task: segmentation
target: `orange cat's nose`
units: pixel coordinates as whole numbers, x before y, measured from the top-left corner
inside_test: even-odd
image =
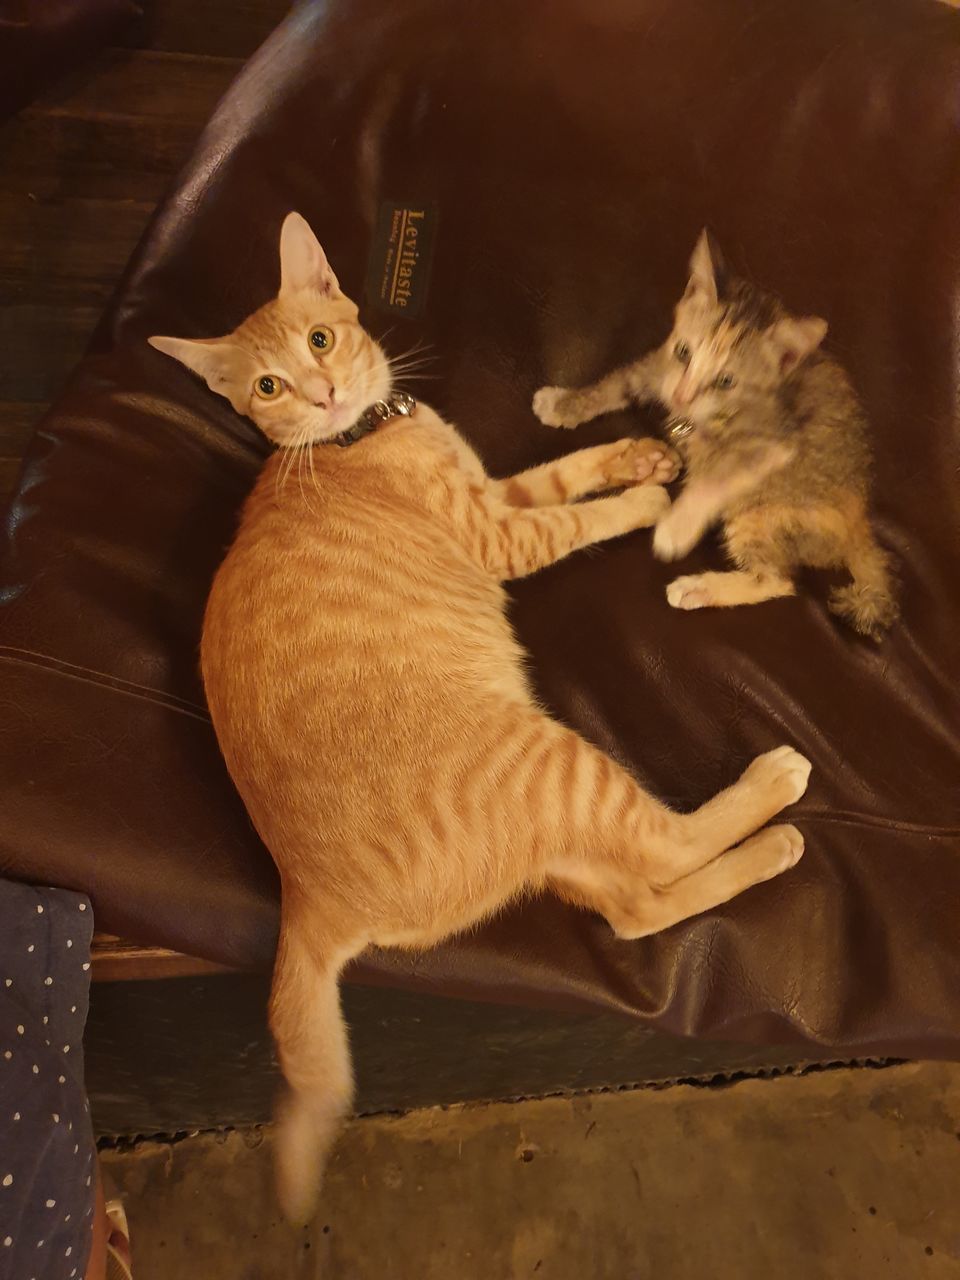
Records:
[[[314,407],[327,409],[332,407],[335,400],[335,389],[332,383],[325,378],[317,376],[309,379],[303,383],[302,390],[304,397]]]

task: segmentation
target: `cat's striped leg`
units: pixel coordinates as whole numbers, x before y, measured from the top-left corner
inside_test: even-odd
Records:
[[[496,785],[486,798],[491,810],[508,816],[516,828],[519,814],[529,819],[545,857],[543,874],[571,878],[638,877],[655,887],[664,888],[695,871],[746,838],[805,793],[811,765],[791,747],[780,747],[755,759],[734,784],[690,814],[677,814],[646,792],[624,768],[573,731],[543,716],[525,716],[515,723],[513,754],[496,771]]]
[[[499,502],[479,503],[463,522],[478,560],[501,580],[523,577],[568,555],[575,550],[622,535],[636,529],[651,527],[669,506],[669,496],[660,485],[643,485],[628,489],[622,494],[574,504],[513,509]]]
[[[574,501],[586,494],[645,483],[667,484],[675,478],[679,470],[679,458],[669,446],[652,438],[626,439],[577,451],[555,460],[494,483],[495,492],[506,504],[517,507],[547,506]]]

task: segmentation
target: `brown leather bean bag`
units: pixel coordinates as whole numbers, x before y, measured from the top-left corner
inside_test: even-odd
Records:
[[[141,10],[132,0],[0,0],[0,120],[13,113],[51,85],[62,75],[80,65],[94,52],[119,34]]]
[[[475,5],[444,0],[331,0],[297,9],[236,80],[142,244],[90,354],[37,434],[7,523],[0,594],[0,862],[5,873],[89,891],[102,928],[236,965],[269,965],[277,927],[277,878],[226,776],[204,708],[196,655],[205,594],[266,448],[253,427],[145,341],[150,333],[207,336],[227,330],[276,290],[278,226],[289,209],[301,210],[320,234],[343,284],[392,351],[433,343],[436,379],[419,388],[476,444],[494,474],[506,474],[588,443],[657,429],[656,413],[620,413],[569,436],[542,428],[530,413],[531,392],[544,382],[588,380],[663,338],[697,231],[709,223],[732,262],[800,310],[828,317],[831,345],[861,388],[875,429],[878,528],[901,562],[903,619],[880,648],[858,641],[825,612],[825,583],[813,579],[798,598],[725,612],[681,613],[667,607],[663,589],[677,568],[655,563],[645,533],[576,557],[511,588],[515,621],[546,705],[633,768],[646,786],[677,806],[694,806],[732,780],[755,753],[789,741],[814,760],[813,784],[793,815],[808,843],[797,869],[713,912],[640,943],[617,943],[602,920],[548,898],[511,909],[476,933],[423,956],[372,954],[355,974],[458,996],[625,1010],[673,1032],[803,1045],[807,1052],[954,1054],[960,1040],[960,509],[956,298],[960,289],[960,14],[925,0],[524,0]],[[435,239],[407,310],[381,295],[392,209],[425,209]],[[710,542],[687,561],[693,571],[720,561]]]

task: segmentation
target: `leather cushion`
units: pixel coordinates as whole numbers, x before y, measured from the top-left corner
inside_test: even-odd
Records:
[[[858,641],[825,613],[823,582],[763,607],[689,614],[668,609],[663,588],[678,569],[654,562],[644,533],[575,557],[510,589],[542,700],[677,806],[694,806],[731,781],[755,753],[790,741],[814,760],[812,786],[792,815],[808,838],[798,868],[720,909],[640,943],[617,943],[602,920],[548,898],[513,908],[475,933],[424,956],[370,955],[356,976],[473,997],[624,1009],[674,1032],[832,1046],[847,1053],[953,1053],[960,1021],[957,909],[960,901],[960,576],[956,298],[960,265],[960,15],[926,0],[715,0],[710,6],[665,0],[498,0],[478,8],[436,0],[332,0],[296,10],[236,80],[145,238],[91,353],[37,434],[7,523],[0,612],[4,705],[0,726],[0,866],[14,876],[52,881],[91,893],[102,928],[233,964],[269,964],[277,925],[276,878],[221,765],[198,685],[197,647],[204,597],[266,448],[253,427],[144,342],[149,333],[206,336],[226,331],[276,290],[278,225],[292,207],[312,221],[346,290],[359,299],[378,260],[375,232],[382,200],[411,200],[436,209],[436,246],[423,310],[415,321],[366,305],[365,320],[393,351],[433,343],[436,379],[419,390],[461,427],[498,476],[601,440],[657,430],[656,413],[623,412],[567,436],[538,425],[529,398],[542,382],[585,382],[663,339],[697,231],[707,222],[737,265],[802,312],[821,314],[870,411],[877,446],[876,509],[881,537],[901,560],[903,620],[879,649]],[[718,566],[721,553],[708,541],[684,566]]]

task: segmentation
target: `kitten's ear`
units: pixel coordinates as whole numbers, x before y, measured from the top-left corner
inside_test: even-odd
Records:
[[[295,211],[287,215],[282,226],[280,239],[281,293],[289,293],[309,289],[334,297],[340,296],[339,284],[319,242],[305,219]]]
[[[703,228],[690,259],[689,269],[690,273],[684,299],[698,297],[714,305],[718,302],[722,277],[725,271],[725,266],[718,248],[707,228]]]
[[[154,335],[147,340],[151,346],[178,361],[203,379],[211,390],[229,400],[238,413],[246,414],[249,404],[246,384],[249,362],[246,353],[228,339],[189,340]]]
[[[805,317],[801,318],[787,317],[774,323],[768,331],[767,339],[772,349],[782,374],[787,374],[820,346],[827,332],[828,326],[826,321],[817,317]]]

